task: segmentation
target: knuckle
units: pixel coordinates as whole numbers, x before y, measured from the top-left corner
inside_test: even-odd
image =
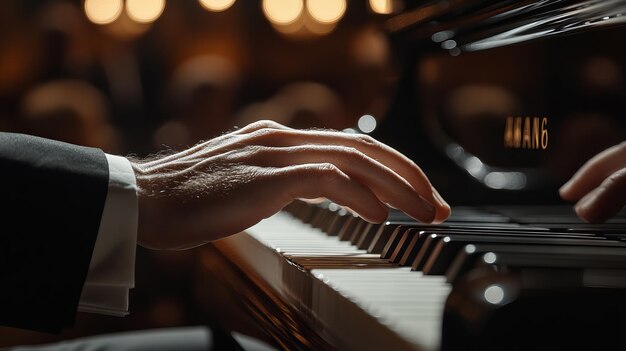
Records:
[[[252,143],[259,142],[261,142],[270,138],[276,136],[280,134],[280,131],[279,131],[275,129],[266,128],[262,128],[260,129],[255,131],[251,133],[247,136],[248,141]]]
[[[378,144],[378,142],[372,137],[368,135],[362,134],[354,136],[359,143],[364,144],[370,146],[377,146]]]
[[[349,156],[355,156],[359,154],[360,153],[356,148],[347,146],[337,146],[335,150],[336,151],[345,154]]]
[[[320,173],[325,174],[330,174],[334,175],[339,173],[339,171],[338,167],[331,163],[323,163],[318,166],[317,167]]]
[[[346,160],[352,161],[356,161],[361,160],[366,158],[366,155],[360,151],[356,148],[352,147],[348,147],[342,146],[344,147],[338,147],[336,151],[343,155]]]
[[[325,182],[329,182],[336,181],[340,177],[342,173],[336,165],[329,163],[323,163],[316,167],[315,176],[320,178],[321,181]]]
[[[254,127],[259,128],[280,128],[284,127],[280,124],[274,121],[270,120],[260,120],[254,123]]]

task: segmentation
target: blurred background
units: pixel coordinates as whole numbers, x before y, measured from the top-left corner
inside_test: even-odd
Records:
[[[253,1],[231,0],[5,0],[0,5],[0,130],[25,133],[102,149],[106,152],[121,155],[133,154],[143,156],[166,148],[181,149],[260,119],[272,119],[289,126],[343,129],[356,126],[360,119],[367,129],[383,116],[392,96],[396,78],[396,70],[381,23],[392,11],[392,1],[382,0],[357,1],[335,0],[273,0]],[[196,259],[194,252],[152,252],[138,248],[136,289],[131,291],[131,314],[126,319],[79,313],[75,328],[60,335],[50,335],[0,327],[0,346],[39,343],[115,331],[207,323],[195,305],[193,277]]]
[[[459,50],[463,41],[470,44],[476,29],[461,22],[459,39],[450,30],[438,31],[438,24],[447,27],[445,10],[440,22],[430,20],[390,36],[385,28],[406,13],[425,5],[421,2],[386,0],[4,0],[0,5],[0,131],[20,132],[98,148],[112,154],[145,156],[165,149],[182,149],[260,119],[270,119],[297,128],[354,128],[371,134],[406,154],[422,166],[432,182],[452,205],[562,203],[556,190],[590,157],[626,138],[626,55],[623,26],[473,52]],[[126,319],[79,313],[75,327],[57,336],[0,327],[0,346],[40,343],[109,332],[162,327],[209,324],[229,312],[218,311],[212,316],[201,295],[212,288],[199,266],[210,261],[199,249],[182,252],[156,252],[137,248],[136,287],[130,294],[131,313]],[[510,116],[540,116],[549,118],[550,146],[545,150],[508,149],[502,146],[505,121]],[[496,33],[518,24],[504,21],[501,29],[495,22]]]
[[[301,0],[248,2],[229,0],[171,1],[159,0],[102,0],[72,1],[51,0],[47,1],[4,1],[0,15],[0,129],[7,131],[19,131],[101,148],[108,152],[146,154],[165,147],[181,148],[259,119],[268,118],[299,127],[323,127],[339,129],[354,125],[362,114],[381,115],[387,102],[392,74],[386,39],[377,26],[391,9],[389,1],[356,2],[321,0]]]

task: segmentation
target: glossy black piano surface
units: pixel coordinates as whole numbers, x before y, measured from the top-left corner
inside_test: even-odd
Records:
[[[489,204],[498,203],[523,204],[560,203],[556,190],[587,160],[599,152],[624,140],[626,136],[626,48],[624,44],[626,2],[619,1],[432,1],[413,5],[386,21],[399,60],[404,68],[394,104],[374,135],[406,152],[424,168],[445,197],[456,204]],[[529,133],[529,142],[524,142],[525,128]]]

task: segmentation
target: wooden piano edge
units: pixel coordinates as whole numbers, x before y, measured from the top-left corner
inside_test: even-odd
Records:
[[[338,350],[312,331],[297,312],[294,307],[289,305],[264,281],[248,267],[243,266],[225,239],[205,246],[207,247],[200,254],[200,269],[198,278],[200,289],[197,293],[200,305],[210,309],[217,307],[219,310],[228,309],[228,316],[218,315],[209,312],[213,323],[228,331],[242,332],[262,339],[276,347],[285,350]],[[216,289],[222,289],[221,293],[216,293]]]
[[[250,320],[242,322],[249,327],[257,327],[254,331],[249,330],[248,334],[262,333],[267,341],[284,350],[338,350],[357,349],[346,345],[334,335],[342,331],[336,330],[332,333],[308,311],[279,293],[274,283],[263,277],[251,266],[250,261],[264,259],[256,256],[259,252],[250,252],[240,247],[257,240],[244,232],[207,245],[200,255],[200,286],[199,297],[201,304],[207,304],[204,292],[215,291],[217,281],[226,292],[221,297],[228,296],[238,309],[239,316]],[[381,333],[373,338],[375,342],[370,349],[380,349],[380,345],[396,350],[415,350],[415,346],[409,344],[392,331],[381,325],[375,319],[346,299],[346,306],[352,306],[363,318],[353,322],[357,324],[378,325]],[[232,321],[226,321],[220,316],[216,316],[213,321],[227,330],[237,331],[242,326]],[[272,254],[276,262],[288,262],[279,254],[263,246],[263,255]],[[280,272],[277,265],[277,279],[282,279],[285,272]],[[307,274],[302,268],[286,264],[291,268]],[[213,301],[210,305],[221,304],[221,301]],[[247,259],[242,256],[245,251]]]

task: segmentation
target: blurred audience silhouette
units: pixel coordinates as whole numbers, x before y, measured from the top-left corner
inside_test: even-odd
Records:
[[[104,95],[94,86],[83,81],[75,80],[60,80],[40,84],[34,87],[23,96],[20,109],[21,123],[21,132],[76,144],[100,148],[107,152],[115,154],[121,151],[119,136],[109,122],[108,104]]]
[[[157,130],[154,136],[154,143],[157,148],[163,145],[174,147],[194,144],[201,140],[216,136],[231,127],[234,106],[239,80],[239,71],[227,58],[216,55],[199,55],[190,58],[183,62],[173,73],[167,89],[171,109],[169,114],[172,120],[165,123]]]

